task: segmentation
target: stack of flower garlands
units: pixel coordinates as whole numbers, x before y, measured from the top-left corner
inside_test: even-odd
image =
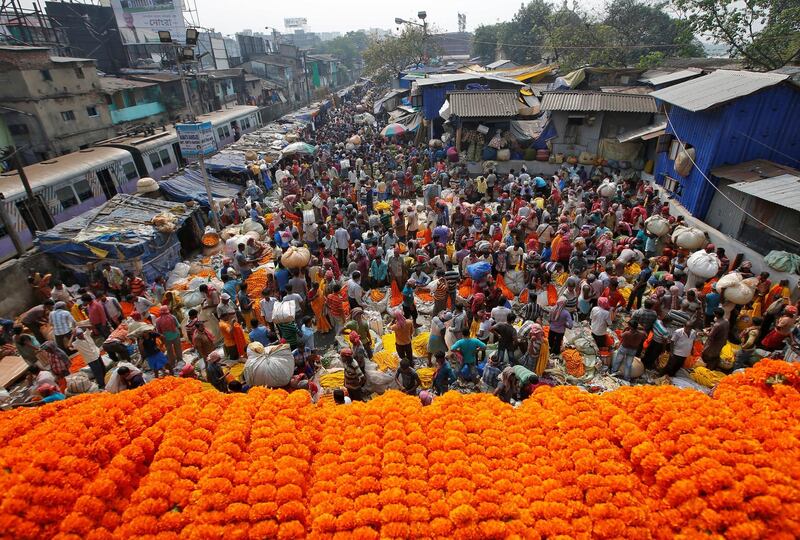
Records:
[[[757,367],[722,380],[711,397],[695,391],[662,386],[627,388],[597,396],[570,387],[540,388],[516,410],[488,395],[446,394],[424,409],[418,399],[391,392],[368,403],[343,406],[310,404],[308,394],[255,389],[246,395],[225,395],[201,389],[199,382],[167,378],[118,395],[82,396],[45,407],[0,413],[0,537],[9,538],[103,539],[108,538],[267,538],[330,537],[338,533],[357,538],[397,537],[498,538],[578,537],[583,538],[651,537],[800,538],[800,367],[780,362],[763,360]]]

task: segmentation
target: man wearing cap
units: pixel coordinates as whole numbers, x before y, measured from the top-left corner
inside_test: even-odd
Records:
[[[232,322],[237,318],[237,309],[235,304],[231,300],[231,296],[227,293],[223,293],[220,297],[220,302],[216,308],[216,312],[217,318],[221,321],[226,320],[224,321]]]

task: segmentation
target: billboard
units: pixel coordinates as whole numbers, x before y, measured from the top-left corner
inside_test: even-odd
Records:
[[[202,122],[176,124],[176,131],[178,138],[182,155],[185,157],[192,157],[207,156],[213,154],[216,150],[216,143],[213,128],[210,121]]]
[[[130,45],[134,44],[159,43],[157,31],[168,30],[175,41],[183,41],[185,37],[186,27],[184,22],[182,0],[111,0],[112,6],[123,43]]]
[[[307,18],[301,17],[297,17],[293,18],[284,18],[284,25],[286,29],[303,29],[307,26],[308,22],[307,23]]]

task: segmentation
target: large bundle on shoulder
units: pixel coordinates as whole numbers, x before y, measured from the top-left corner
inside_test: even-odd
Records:
[[[740,273],[736,272],[731,272],[718,280],[715,285],[717,292],[723,295],[724,300],[739,305],[745,305],[754,299],[758,278],[750,278],[744,279]]]
[[[243,374],[246,383],[251,386],[264,386],[272,388],[280,388],[288,385],[294,372],[294,359],[289,346],[285,344],[267,347],[260,353],[258,348],[248,348],[248,355]]]
[[[669,233],[670,226],[669,221],[661,215],[656,214],[648,218],[645,222],[645,229],[651,234],[661,237]]]
[[[602,197],[609,198],[613,196],[616,192],[617,187],[615,183],[607,179],[598,187],[597,193]]]
[[[716,254],[717,253],[708,253],[704,250],[699,250],[692,254],[687,261],[687,266],[690,272],[696,276],[706,279],[713,277],[719,272],[720,266],[720,261]]]
[[[467,272],[470,278],[474,281],[478,281],[482,279],[488,275],[491,271],[492,267],[488,262],[481,261],[467,266]]]
[[[281,262],[284,267],[291,269],[302,268],[308,265],[311,256],[310,252],[307,248],[303,247],[290,246],[283,254],[281,257]]]
[[[699,229],[693,227],[679,226],[673,231],[671,238],[678,247],[689,250],[696,250],[703,246],[707,241],[705,232]]]

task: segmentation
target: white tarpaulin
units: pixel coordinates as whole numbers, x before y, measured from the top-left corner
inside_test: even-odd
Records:
[[[510,130],[517,140],[521,140],[521,141],[538,139],[546,127],[549,120],[549,114],[547,113],[540,118],[533,120],[512,120],[510,123]]]

